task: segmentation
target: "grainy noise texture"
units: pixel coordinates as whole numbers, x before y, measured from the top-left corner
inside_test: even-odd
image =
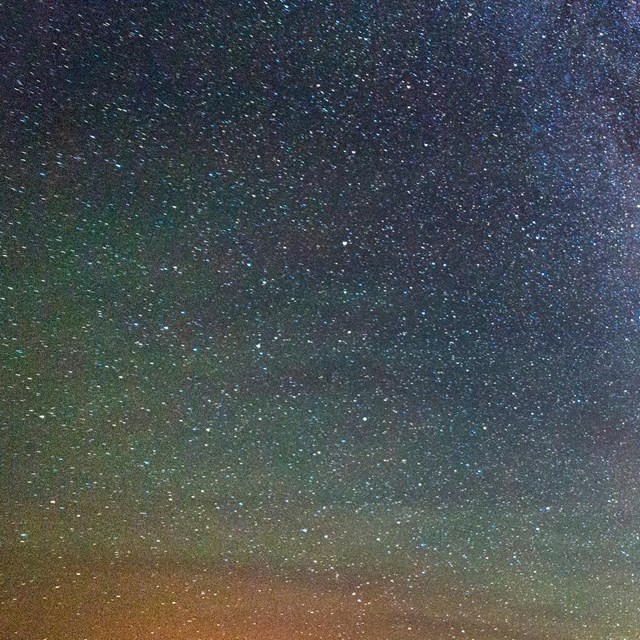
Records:
[[[33,640],[410,640],[638,640],[640,627],[640,10],[636,2],[498,1],[106,1],[34,0],[0,4],[0,629],[2,639]]]

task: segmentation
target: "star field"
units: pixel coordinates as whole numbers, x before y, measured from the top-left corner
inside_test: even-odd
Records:
[[[0,8],[1,103],[0,169],[0,636],[24,640],[207,639],[634,640],[640,632],[640,433],[640,288],[638,284],[640,236],[640,9],[632,2],[356,2],[41,2]]]

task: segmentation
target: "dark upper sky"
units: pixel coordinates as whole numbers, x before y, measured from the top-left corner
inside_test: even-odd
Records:
[[[6,632],[25,639],[71,637],[51,612],[30,618],[11,609],[16,596],[43,608],[42,585],[63,581],[71,557],[100,584],[141,566],[186,600],[183,609],[145,619],[134,597],[125,616],[173,639],[204,604],[181,592],[163,562],[216,588],[237,572],[254,577],[231,580],[242,595],[221,608],[216,629],[204,623],[189,638],[428,638],[620,640],[635,637],[640,620],[636,562],[640,559],[640,440],[637,426],[640,397],[640,143],[640,11],[633,2],[292,2],[11,2],[0,9],[1,198],[0,227],[0,436],[2,508],[0,551],[13,559],[0,601],[9,613]],[[259,617],[273,602],[246,611],[237,603],[254,597],[252,581],[289,603],[315,601],[318,611],[288,609],[279,631]],[[107,604],[80,579],[62,587],[60,602],[90,620]],[[354,595],[367,584],[376,614]],[[112,639],[96,621],[93,637]]]

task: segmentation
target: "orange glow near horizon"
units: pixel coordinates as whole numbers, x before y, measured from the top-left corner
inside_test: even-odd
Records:
[[[547,636],[534,630],[530,620],[509,612],[509,619],[487,603],[453,593],[449,584],[434,585],[432,592],[413,597],[405,587],[381,582],[297,577],[291,580],[273,577],[256,570],[191,572],[188,568],[168,565],[152,569],[147,566],[122,563],[88,562],[54,569],[36,569],[31,577],[21,581],[15,575],[12,590],[14,597],[0,605],[0,632],[3,638],[18,638],[22,640],[140,640],[149,638],[155,640],[245,640],[344,639],[391,640],[463,638],[490,640],[512,638],[537,640]],[[568,629],[566,636],[558,635],[558,639],[572,637]]]

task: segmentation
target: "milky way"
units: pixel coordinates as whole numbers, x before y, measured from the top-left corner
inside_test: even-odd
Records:
[[[19,640],[228,639],[630,640],[640,637],[640,170],[640,10],[634,2],[343,1],[55,3],[43,1],[1,8],[0,161],[0,632]]]

